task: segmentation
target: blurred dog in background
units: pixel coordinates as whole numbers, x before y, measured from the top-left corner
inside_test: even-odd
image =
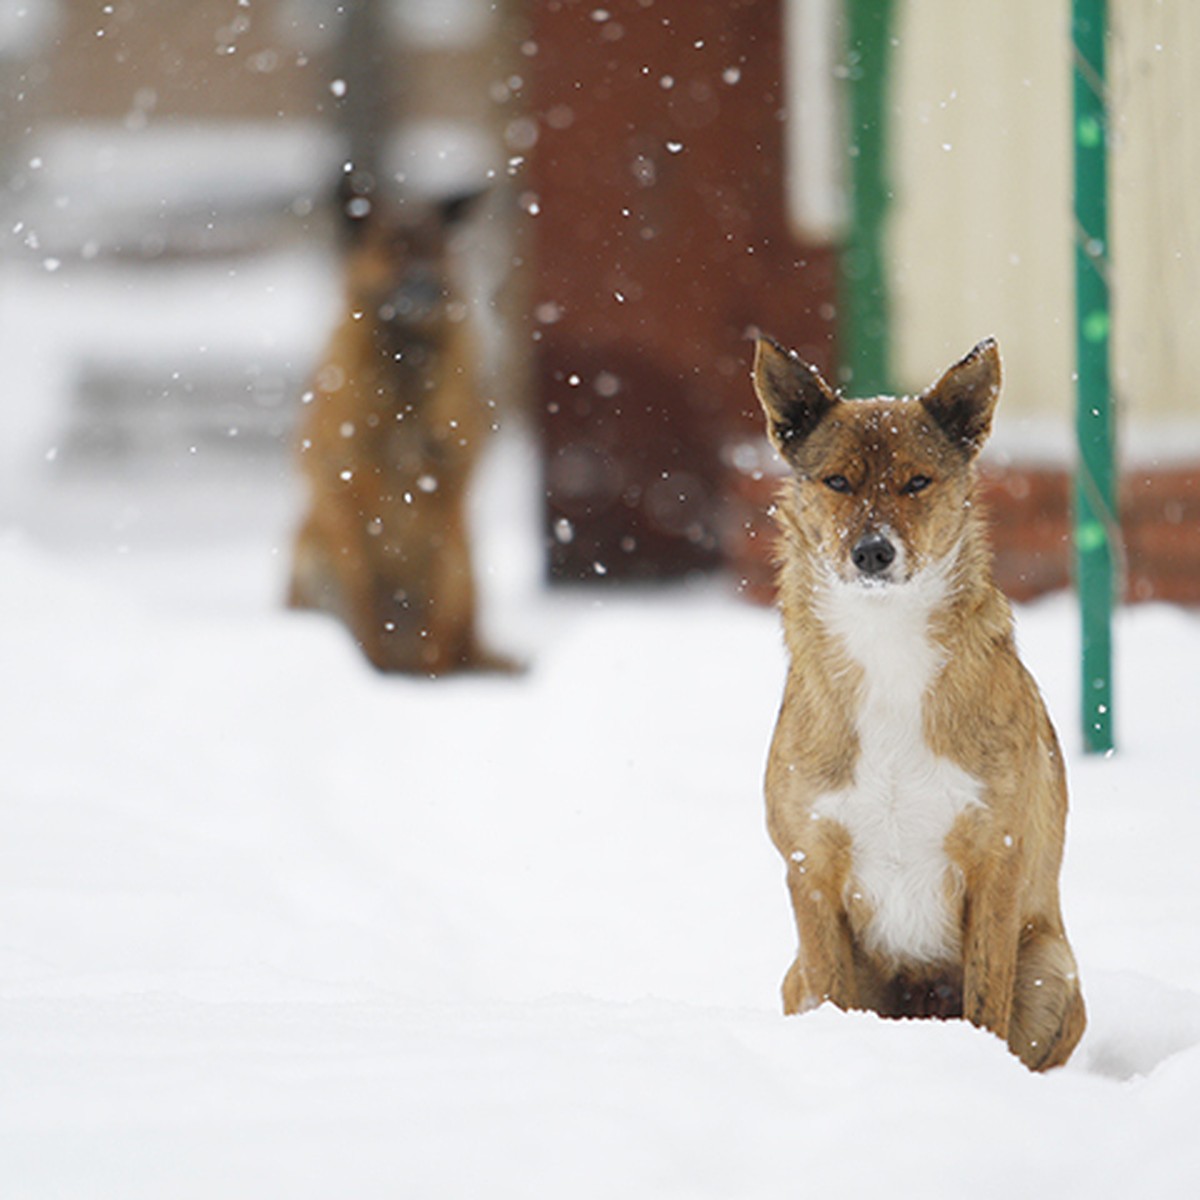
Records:
[[[404,205],[405,215],[385,217],[361,197],[348,198],[346,308],[315,373],[300,433],[300,464],[308,485],[309,504],[295,543],[289,598],[291,606],[329,611],[343,621],[368,659],[381,670],[434,676],[460,670],[510,669],[511,663],[485,650],[479,639],[466,507],[468,484],[494,422],[477,384],[477,355],[468,308],[450,281],[449,240],[480,198],[478,192],[424,205]]]

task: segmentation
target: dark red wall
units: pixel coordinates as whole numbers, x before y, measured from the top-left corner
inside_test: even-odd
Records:
[[[611,0],[607,3],[540,0],[531,5],[533,99],[539,134],[531,165],[536,255],[533,303],[538,420],[544,440],[551,575],[563,579],[673,576],[721,562],[725,488],[723,455],[731,444],[762,429],[749,381],[751,325],[771,329],[826,369],[832,362],[834,258],[830,249],[801,245],[788,229],[784,207],[780,0]]]

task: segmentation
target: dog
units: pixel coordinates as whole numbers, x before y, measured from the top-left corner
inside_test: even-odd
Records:
[[[758,337],[752,378],[772,442],[790,470],[775,511],[780,531],[779,604],[790,663],[764,783],[769,833],[785,861],[800,946],[782,987],[785,1013],[803,1012],[823,1003],[895,1017],[962,1018],[995,1034],[1033,1071],[1064,1064],[1084,1031],[1086,1015],[1076,964],[1061,917],[1059,888],[1067,797],[1063,755],[1039,691],[1016,654],[1010,605],[993,583],[984,519],[976,499],[975,459],[989,434],[1001,386],[1001,361],[995,340],[984,340],[918,397],[846,399],[829,387],[816,370],[769,338]]]
[[[309,504],[295,541],[288,604],[330,612],[342,620],[367,658],[378,670],[436,676],[459,670],[510,670],[514,664],[483,647],[476,629],[476,601],[466,510],[467,488],[493,422],[475,377],[477,355],[467,307],[450,284],[448,239],[478,199],[468,194],[430,205],[406,220],[348,211],[346,309],[316,370],[300,432],[300,466],[308,486]]]

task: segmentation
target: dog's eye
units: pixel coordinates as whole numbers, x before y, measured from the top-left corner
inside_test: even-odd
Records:
[[[849,493],[852,489],[849,481],[844,475],[837,474],[824,478],[823,482],[825,486],[834,491],[840,493]]]
[[[933,482],[929,477],[922,475],[914,475],[901,489],[902,494],[913,495],[924,490]]]

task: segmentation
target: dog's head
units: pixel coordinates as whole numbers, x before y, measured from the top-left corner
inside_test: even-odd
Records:
[[[383,350],[402,359],[407,350],[417,354],[424,343],[437,341],[445,323],[464,319],[467,307],[456,298],[451,271],[450,243],[455,230],[464,222],[483,192],[456,195],[435,203],[410,201],[386,213],[374,210],[357,225],[348,252],[348,287],[351,306],[376,325]]]
[[[793,472],[793,512],[807,543],[824,569],[843,582],[876,585],[907,582],[922,570],[949,561],[972,519],[974,461],[989,433],[1001,382],[1000,356],[994,339],[984,340],[917,397],[846,399],[829,387],[814,368],[770,339],[758,338],[753,375],[755,389],[766,415],[769,437]]]

